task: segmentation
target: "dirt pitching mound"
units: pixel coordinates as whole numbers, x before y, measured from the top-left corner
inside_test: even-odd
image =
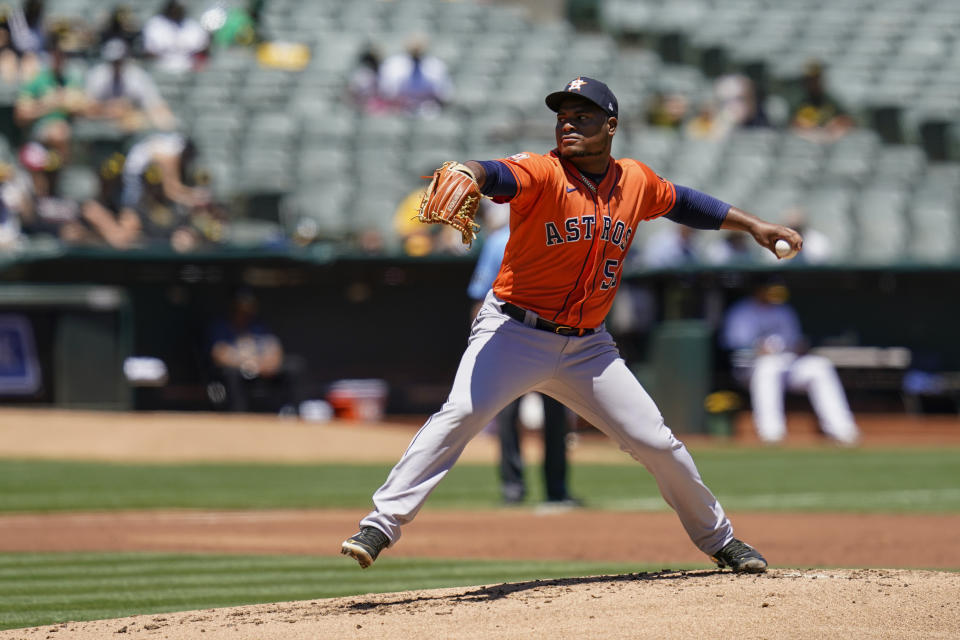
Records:
[[[960,623],[960,608],[955,595],[960,592],[960,574],[922,571],[864,570],[777,570],[761,575],[736,575],[714,571],[662,572],[576,578],[393,593],[133,617],[0,632],[2,639],[70,638],[76,640],[101,640],[105,638],[136,638],[261,640],[335,638],[394,639],[415,637],[419,640],[556,637],[561,638],[655,638],[659,640],[702,638],[874,638],[919,639],[954,638]]]

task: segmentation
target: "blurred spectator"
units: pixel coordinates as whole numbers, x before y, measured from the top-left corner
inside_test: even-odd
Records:
[[[103,62],[95,66],[88,72],[86,80],[86,94],[90,103],[86,113],[87,117],[112,121],[124,132],[134,132],[149,128],[167,130],[173,129],[176,124],[175,118],[150,75],[129,59],[129,49],[125,41],[118,38],[105,42],[101,53]]]
[[[28,204],[29,192],[22,178],[18,175],[16,167],[12,163],[2,162],[0,166],[0,252],[7,252],[18,249],[22,243],[21,225],[20,219]]]
[[[697,139],[722,139],[738,128],[766,127],[770,126],[770,122],[758,100],[752,79],[742,74],[728,74],[717,79],[714,84],[711,99],[701,106],[700,111],[684,124],[685,133],[690,137]]]
[[[7,10],[4,28],[9,35],[9,49],[13,54],[15,59],[7,57],[16,64],[18,68],[15,78],[22,82],[30,79],[40,69],[40,61],[47,46],[44,20],[45,14],[45,8],[43,0],[25,0],[21,6]]]
[[[690,105],[687,97],[679,93],[665,93],[658,91],[653,96],[646,108],[646,121],[650,126],[674,129],[682,128],[689,115]]]
[[[695,242],[699,230],[689,226],[670,222],[662,226],[660,230],[652,234],[644,245],[641,260],[642,264],[649,268],[667,268],[698,263],[699,259]]]
[[[101,50],[109,41],[120,40],[126,44],[128,53],[133,57],[139,57],[142,53],[143,42],[141,29],[136,16],[129,6],[121,4],[116,6],[108,15],[106,22],[99,32],[97,39],[97,43]]]
[[[155,58],[159,69],[171,72],[184,72],[197,68],[205,58],[209,47],[209,36],[197,20],[187,17],[185,7],[177,0],[167,0],[160,14],[153,16],[146,21],[143,30],[144,50],[147,55]]]
[[[738,232],[725,232],[716,237],[712,237],[703,248],[703,259],[707,264],[718,265],[744,265],[755,263],[758,258],[754,251],[754,243],[749,241],[749,236]]]
[[[380,52],[376,46],[371,44],[366,47],[361,53],[354,68],[349,75],[347,90],[349,101],[369,113],[378,113],[388,110],[390,105],[380,94],[379,81],[379,74],[382,60]]]
[[[835,140],[849,132],[855,125],[854,121],[837,99],[828,93],[824,86],[824,70],[821,62],[813,61],[808,64],[804,72],[802,94],[797,102],[791,107],[791,126],[798,134],[820,141],[828,142]]]
[[[713,93],[720,119],[732,128],[770,127],[771,123],[759,100],[754,83],[748,76],[740,74],[728,74],[717,79],[713,88]]]
[[[101,164],[98,176],[98,190],[96,195],[82,204],[82,216],[85,223],[91,228],[94,239],[117,249],[127,249],[133,247],[139,238],[142,226],[139,218],[133,210],[121,208],[122,174],[125,159],[120,153],[114,153]]]
[[[786,421],[784,405],[786,391],[807,393],[825,435],[844,445],[857,444],[859,433],[838,376],[832,362],[824,357],[806,353],[806,347],[797,313],[787,302],[788,291],[782,284],[765,282],[755,288],[754,294],[732,305],[726,314],[720,340],[722,348],[730,352],[734,378],[749,388],[755,427],[761,440],[767,443],[778,443],[786,437]]]
[[[185,251],[194,248],[202,241],[191,224],[191,216],[199,210],[210,209],[212,197],[207,189],[188,185],[188,176],[196,155],[196,147],[190,140],[177,133],[152,133],[137,143],[128,151],[122,171],[121,217],[137,214],[142,224],[144,242],[153,243],[169,241],[176,250]]]
[[[721,120],[712,102],[705,102],[700,107],[699,111],[683,124],[684,134],[690,138],[700,140],[714,140],[723,138],[729,133],[730,127]]]
[[[237,6],[225,7],[222,3],[218,3],[213,7],[204,12],[200,21],[202,26],[212,34],[212,45],[218,49],[226,49],[232,47],[245,47],[253,45],[260,39],[257,30],[265,0],[250,0],[245,7]]]
[[[14,85],[19,84],[21,80],[20,69],[20,55],[13,46],[8,20],[9,14],[9,9],[3,6],[0,10],[0,81],[9,85]]]
[[[397,236],[401,240],[403,252],[407,255],[417,257],[433,254],[444,255],[463,255],[471,249],[462,243],[462,234],[450,225],[434,224],[424,224],[418,220],[420,202],[426,186],[426,182],[413,189],[403,198],[393,214],[393,223]],[[422,170],[419,175],[431,175],[436,167]]]
[[[58,153],[61,163],[69,159],[72,136],[71,121],[76,115],[86,113],[88,102],[83,91],[83,76],[67,69],[67,59],[60,36],[53,36],[51,40],[50,63],[35,74],[33,78],[21,86],[15,104],[14,116],[18,126],[28,130],[28,138],[38,141]]]
[[[417,257],[428,255],[433,252],[433,236],[440,231],[430,228],[444,225],[427,225],[422,223],[417,219],[420,203],[425,189],[425,185],[414,189],[405,196],[396,209],[393,217],[394,227],[398,236],[401,240],[403,252],[407,255]],[[425,172],[420,175],[427,175]]]
[[[211,199],[208,203],[188,209],[185,224],[175,231],[171,241],[171,247],[180,252],[184,252],[220,244],[225,240],[228,234],[230,214],[228,208],[221,203]],[[194,188],[204,190],[212,194],[212,177],[208,170],[197,167],[192,174]],[[284,239],[278,246],[286,246]],[[277,242],[274,238],[270,243]]]
[[[278,336],[268,328],[260,317],[258,300],[252,291],[244,289],[234,293],[228,313],[213,320],[208,327],[209,357],[213,368],[211,384],[208,388],[211,399],[230,411],[243,412],[259,409],[278,411],[291,408],[295,411],[302,399],[299,390],[299,381],[302,376],[301,365],[298,360],[287,355]]]
[[[63,163],[58,153],[34,141],[23,146],[18,155],[19,162],[29,173],[31,180],[31,191],[30,206],[25,207],[21,215],[21,225],[26,235],[48,235],[68,244],[85,243],[89,237],[87,228],[82,224],[79,204],[72,200],[61,197],[58,188],[58,182]]]
[[[428,114],[437,111],[445,105],[451,97],[453,88],[446,64],[439,59],[427,53],[428,43],[426,36],[417,33],[408,40],[405,51],[388,57],[380,67],[379,78],[380,94],[396,109],[416,113]]]

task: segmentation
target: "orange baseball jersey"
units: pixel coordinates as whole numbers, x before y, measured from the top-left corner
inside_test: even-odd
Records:
[[[547,155],[525,152],[500,160],[512,173],[519,189],[511,199],[510,236],[493,290],[498,298],[535,312],[545,319],[573,327],[590,328],[600,325],[610,310],[620,279],[625,257],[641,221],[654,219],[669,212],[677,199],[674,185],[660,177],[646,165],[633,159],[613,159],[602,181],[596,185],[572,164],[561,159],[554,151]]]

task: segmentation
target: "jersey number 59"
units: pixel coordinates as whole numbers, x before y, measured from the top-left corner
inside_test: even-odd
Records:
[[[602,281],[600,286],[601,290],[607,290],[617,286],[617,269],[620,261],[616,259],[609,259],[605,261],[603,268],[603,273],[605,277]]]

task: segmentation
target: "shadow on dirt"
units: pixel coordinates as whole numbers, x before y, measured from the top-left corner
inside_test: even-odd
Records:
[[[519,593],[527,592],[542,588],[565,587],[595,584],[607,584],[637,582],[656,582],[672,580],[687,580],[717,576],[722,574],[733,575],[719,570],[693,570],[689,571],[665,569],[657,572],[647,572],[626,574],[537,580],[480,587],[463,592],[445,595],[409,597],[393,600],[386,599],[374,601],[356,602],[346,605],[346,609],[356,611],[367,611],[375,609],[384,609],[395,606],[404,606],[429,603],[442,604],[452,604],[470,602],[492,602]]]

